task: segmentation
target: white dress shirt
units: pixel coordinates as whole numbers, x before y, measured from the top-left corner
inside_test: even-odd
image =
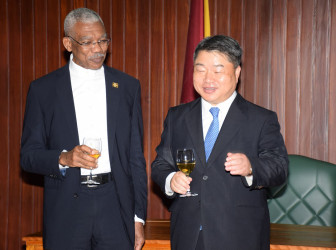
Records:
[[[203,136],[203,140],[205,140],[206,135],[209,128],[213,119],[213,117],[210,111],[210,108],[213,107],[210,103],[206,101],[202,98],[201,100],[202,108],[202,118]],[[237,95],[237,91],[234,91],[232,95],[226,100],[223,102],[215,106],[219,108],[219,110],[220,110],[218,115],[219,127],[219,131],[220,131],[230,107]],[[176,172],[172,172],[167,176],[165,186],[165,190],[166,194],[170,196],[174,194],[174,193],[171,188],[170,183],[172,178]],[[252,184],[252,176],[246,176],[246,180],[249,186]],[[224,167],[224,162],[223,164],[223,169]]]
[[[76,115],[78,133],[80,144],[83,144],[84,137],[101,138],[102,144],[102,148],[101,155],[98,159],[98,168],[92,170],[92,174],[99,174],[111,172],[108,145],[107,126],[106,103],[106,91],[104,69],[103,67],[96,70],[86,69],[73,62],[71,53],[69,68]],[[81,175],[90,175],[90,170],[81,168]]]
[[[101,138],[102,144],[102,148],[101,155],[98,159],[98,168],[92,170],[92,175],[111,172],[108,146],[107,123],[106,98],[106,90],[104,68],[103,66],[96,70],[86,69],[73,62],[73,56],[71,53],[69,67],[72,91],[73,95],[76,115],[78,134],[81,145],[85,136],[88,137]],[[90,175],[90,170],[81,168],[81,175]],[[145,224],[144,220],[135,215],[133,220]],[[62,165],[60,168],[64,168]]]

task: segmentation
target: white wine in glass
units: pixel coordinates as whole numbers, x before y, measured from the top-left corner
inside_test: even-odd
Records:
[[[196,162],[195,159],[194,150],[192,149],[178,149],[177,152],[176,162],[179,169],[181,171],[188,177],[193,170],[195,166]],[[195,193],[191,193],[189,189],[186,194],[181,194],[180,197],[185,197],[196,196],[199,195]]]
[[[99,158],[101,154],[102,146],[101,138],[93,138],[85,137],[83,140],[83,144],[99,152],[95,154],[90,154],[90,156],[95,158],[97,159]],[[89,179],[85,182],[82,184],[96,185],[100,184],[92,179],[92,170],[91,168]]]

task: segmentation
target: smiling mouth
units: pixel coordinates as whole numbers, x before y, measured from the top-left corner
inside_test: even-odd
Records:
[[[205,87],[203,88],[204,92],[208,93],[212,93],[216,91],[216,88],[212,87]]]

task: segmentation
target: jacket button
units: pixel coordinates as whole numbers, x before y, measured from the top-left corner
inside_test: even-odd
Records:
[[[203,178],[203,180],[207,180],[208,178],[208,176],[204,175]]]
[[[74,193],[73,197],[76,198],[78,198],[79,197],[77,193]]]

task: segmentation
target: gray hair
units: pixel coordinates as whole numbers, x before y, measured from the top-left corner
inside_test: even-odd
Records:
[[[100,16],[94,11],[90,9],[86,8],[77,8],[79,9],[72,10],[66,17],[64,21],[64,30],[65,36],[69,36],[73,27],[77,22],[87,23],[100,22],[104,27],[104,24]]]

